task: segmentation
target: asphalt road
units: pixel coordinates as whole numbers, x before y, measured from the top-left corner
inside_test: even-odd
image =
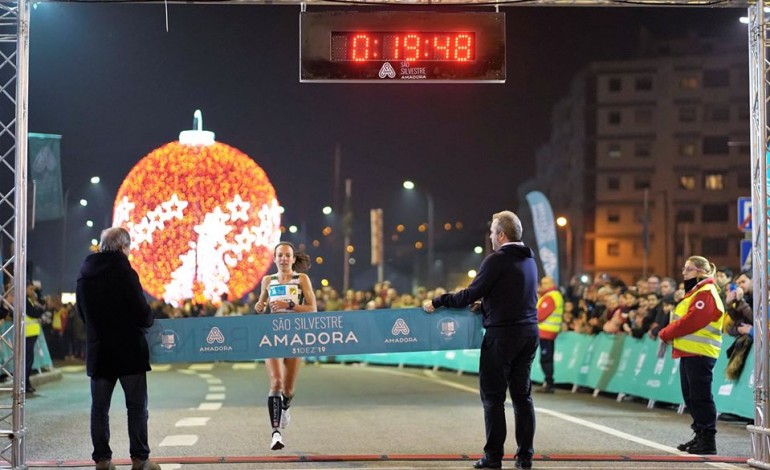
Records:
[[[420,468],[467,469],[482,451],[484,432],[476,376],[420,369],[355,365],[306,364],[301,368],[290,427],[284,431],[285,450],[269,451],[270,430],[266,406],[268,384],[267,373],[262,363],[162,364],[149,374],[150,400],[150,442],[153,458],[163,464],[163,469],[353,469],[362,468],[405,469]],[[744,421],[720,419],[717,440],[719,456],[711,462],[676,451],[676,444],[690,439],[689,416],[677,414],[675,408],[657,407],[648,410],[645,402],[630,400],[619,402],[610,396],[593,397],[590,392],[561,389],[555,395],[535,395],[537,414],[536,455],[534,468],[560,469],[571,468],[687,469],[750,468],[744,463],[750,455],[750,438]],[[59,366],[63,379],[38,386],[38,395],[28,400],[24,415],[29,431],[26,442],[27,464],[37,468],[93,468],[89,432],[89,383],[82,365]],[[112,446],[116,463],[128,469],[128,448],[123,394],[118,387],[112,402]],[[512,411],[509,415],[509,439],[506,453],[515,453]],[[513,461],[507,461],[503,468],[513,468]]]

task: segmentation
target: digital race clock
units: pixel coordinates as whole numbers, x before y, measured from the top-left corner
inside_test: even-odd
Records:
[[[301,47],[300,82],[377,82],[400,83],[430,82],[505,83],[505,13],[478,12],[448,13],[423,12],[301,12],[300,17]]]

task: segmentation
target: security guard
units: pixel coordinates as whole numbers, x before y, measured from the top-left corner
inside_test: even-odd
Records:
[[[673,358],[680,358],[680,380],[684,402],[693,420],[691,427],[696,434],[691,440],[678,446],[679,450],[694,454],[717,454],[715,441],[717,413],[712,394],[713,369],[721,350],[723,317],[725,310],[714,279],[717,266],[700,256],[692,256],[684,263],[683,272],[685,295],[672,313],[672,319],[668,326],[660,331],[659,336],[664,342],[673,344],[672,352]]]
[[[553,278],[549,276],[545,276],[541,279],[538,291],[540,296],[537,305],[538,324],[540,343],[540,364],[545,376],[542,387],[535,391],[544,393],[554,393],[554,350],[556,338],[561,329],[564,303],[564,299]]]

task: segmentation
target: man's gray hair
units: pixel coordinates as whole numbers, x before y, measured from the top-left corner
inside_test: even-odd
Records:
[[[523,231],[521,222],[517,215],[511,211],[504,211],[493,214],[493,221],[497,220],[497,226],[499,230],[505,234],[508,240],[517,242],[521,241]]]
[[[101,252],[118,252],[122,251],[124,247],[129,247],[131,242],[129,233],[124,227],[113,227],[103,230],[101,233],[100,243],[99,248]]]

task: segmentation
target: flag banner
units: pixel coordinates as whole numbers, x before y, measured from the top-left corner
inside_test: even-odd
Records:
[[[466,310],[442,309],[430,315],[419,308],[405,309],[387,309],[371,311],[350,311],[253,315],[222,317],[203,317],[179,319],[158,319],[146,334],[153,363],[239,361],[281,357],[330,356],[357,354],[474,349],[480,348],[482,337],[481,316]]]
[[[525,196],[531,210],[533,219],[533,226],[538,247],[537,253],[538,253],[545,275],[553,278],[556,285],[560,285],[559,280],[559,258],[555,222],[551,206],[548,199],[542,192],[536,191],[531,191]]]
[[[54,220],[63,217],[62,183],[61,172],[60,147],[61,135],[29,133],[28,138],[29,179],[34,182],[35,190],[35,199],[34,216],[36,221]]]

